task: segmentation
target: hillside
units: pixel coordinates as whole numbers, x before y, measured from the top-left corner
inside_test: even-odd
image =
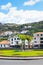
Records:
[[[8,23],[4,24],[0,23],[0,31],[9,31],[7,30],[15,31],[16,30],[17,31],[28,30],[27,34],[31,34],[30,35],[34,33],[35,32],[43,31],[43,21],[41,21],[39,22],[31,23],[19,25],[14,23]]]
[[[19,25],[18,25],[14,23],[6,23],[4,24],[0,23],[0,31],[7,31],[11,30],[12,31],[17,30],[17,29]]]
[[[43,21],[41,21],[39,22],[31,23],[27,24],[23,24],[22,27],[25,26],[30,26],[32,27],[27,29],[31,32],[42,32],[43,30]]]

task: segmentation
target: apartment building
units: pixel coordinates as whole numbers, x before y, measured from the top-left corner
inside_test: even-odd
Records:
[[[36,48],[43,48],[43,32],[38,32],[33,35],[34,36],[33,41],[34,39],[33,47]]]
[[[25,44],[25,48],[28,48],[28,40],[21,40],[18,36],[14,36],[9,38],[10,44],[11,47],[15,47],[16,45],[16,47],[21,45],[21,43],[24,47]]]
[[[14,37],[10,37],[9,41],[10,39],[10,46],[19,45],[22,43],[21,39],[17,36],[12,36]]]

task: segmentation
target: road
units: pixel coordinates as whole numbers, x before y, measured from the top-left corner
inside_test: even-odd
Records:
[[[0,60],[0,65],[43,65],[43,60]]]

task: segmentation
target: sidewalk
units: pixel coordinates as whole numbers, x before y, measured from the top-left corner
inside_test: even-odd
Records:
[[[43,57],[0,57],[0,59],[7,60],[32,60],[39,59],[43,59]]]

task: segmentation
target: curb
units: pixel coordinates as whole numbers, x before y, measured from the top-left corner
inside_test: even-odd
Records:
[[[0,61],[1,59],[4,60],[34,60],[43,59],[43,57],[0,57]]]

